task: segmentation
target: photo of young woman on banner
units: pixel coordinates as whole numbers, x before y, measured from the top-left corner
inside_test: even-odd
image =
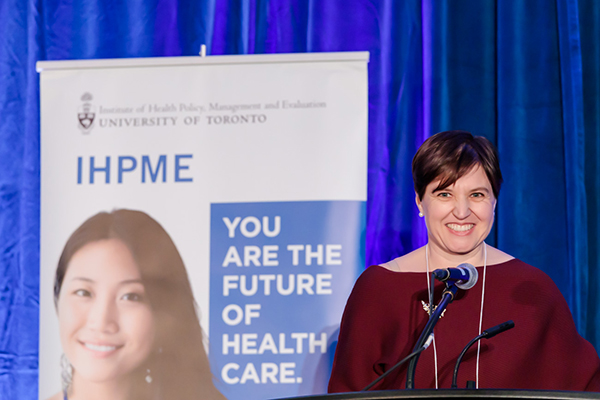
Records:
[[[65,245],[59,260],[54,283],[54,299],[59,322],[61,346],[64,352],[61,361],[62,391],[52,396],[52,400],[72,400],[93,398],[123,399],[225,399],[213,385],[209,363],[203,342],[203,336],[191,287],[183,261],[172,239],[160,224],[144,212],[122,209],[109,212],[101,212],[88,219],[73,232]]]

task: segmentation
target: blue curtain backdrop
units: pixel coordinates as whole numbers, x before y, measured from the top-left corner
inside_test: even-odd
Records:
[[[600,179],[600,3],[593,0],[213,0],[0,0],[0,399],[37,399],[39,216],[39,84],[34,62],[46,60],[196,55],[204,42],[212,55],[287,52],[369,51],[369,163],[367,263],[381,263],[425,244],[425,230],[414,205],[410,163],[415,150],[425,138],[440,130],[463,129],[488,137],[499,147],[505,180],[497,210],[497,223],[487,242],[546,271],[553,278],[568,301],[581,334],[600,348],[599,265]]]

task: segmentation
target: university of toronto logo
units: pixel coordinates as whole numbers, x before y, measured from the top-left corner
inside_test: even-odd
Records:
[[[78,109],[78,115],[79,127],[84,133],[88,133],[92,129],[95,117],[95,107],[91,106],[91,101],[93,98],[91,94],[86,92],[81,97],[82,104]]]

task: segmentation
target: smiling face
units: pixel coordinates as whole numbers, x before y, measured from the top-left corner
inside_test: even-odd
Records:
[[[125,378],[147,359],[153,347],[154,335],[154,321],[152,312],[138,267],[128,248],[119,239],[108,239],[88,243],[74,254],[68,265],[58,300],[58,311],[61,341],[64,352],[74,368],[74,379],[78,378],[91,382],[101,382]]]
[[[440,182],[439,178],[428,185],[422,199],[416,198],[417,205],[424,215],[428,233],[429,244],[448,256],[461,255],[469,255],[477,249],[488,235],[493,224],[496,201],[488,178],[480,166],[476,166],[451,185],[444,189],[437,189]]]

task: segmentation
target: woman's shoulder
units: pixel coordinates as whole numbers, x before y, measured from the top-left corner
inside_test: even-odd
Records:
[[[410,306],[410,296],[417,290],[421,290],[426,287],[426,278],[424,274],[395,272],[378,265],[372,265],[362,272],[356,281],[347,301],[343,319],[347,324],[357,320],[366,321],[378,325],[390,319],[389,310],[391,306],[400,311]],[[401,311],[396,315],[402,315]]]
[[[547,279],[551,281],[551,279],[544,271],[517,258],[511,257],[510,259],[497,262],[493,262],[487,263],[493,267],[502,267],[497,269],[499,273],[507,275],[507,277],[512,276],[517,276],[521,278],[533,278],[546,280]]]
[[[420,273],[406,273],[387,268],[383,265],[372,265],[363,271],[356,281],[350,298],[365,300],[363,299],[379,299],[382,301],[392,300],[396,301],[401,293],[405,294],[414,290],[416,284],[425,282],[426,276]]]
[[[564,301],[561,293],[558,287],[552,278],[544,271],[517,258],[513,258],[505,262],[490,266],[489,270],[491,282],[496,282],[502,289],[502,291],[507,293],[520,304],[531,304],[536,303],[539,305],[555,306],[558,300]]]
[[[411,252],[401,256],[393,259],[387,262],[379,265],[382,267],[390,271],[397,272],[425,272],[426,268],[425,261],[425,247],[421,247]]]
[[[487,247],[487,265],[493,267],[501,267],[499,268],[494,268],[495,271],[508,277],[516,277],[524,279],[528,278],[545,279],[551,280],[547,274],[540,269],[529,264],[513,256],[489,245]]]
[[[492,265],[505,263],[515,259],[515,257],[496,248],[486,244],[487,262],[488,265]]]
[[[379,289],[376,289],[390,280],[388,279],[394,279],[395,273],[379,265],[371,265],[363,271],[355,282],[354,291],[375,291]]]

